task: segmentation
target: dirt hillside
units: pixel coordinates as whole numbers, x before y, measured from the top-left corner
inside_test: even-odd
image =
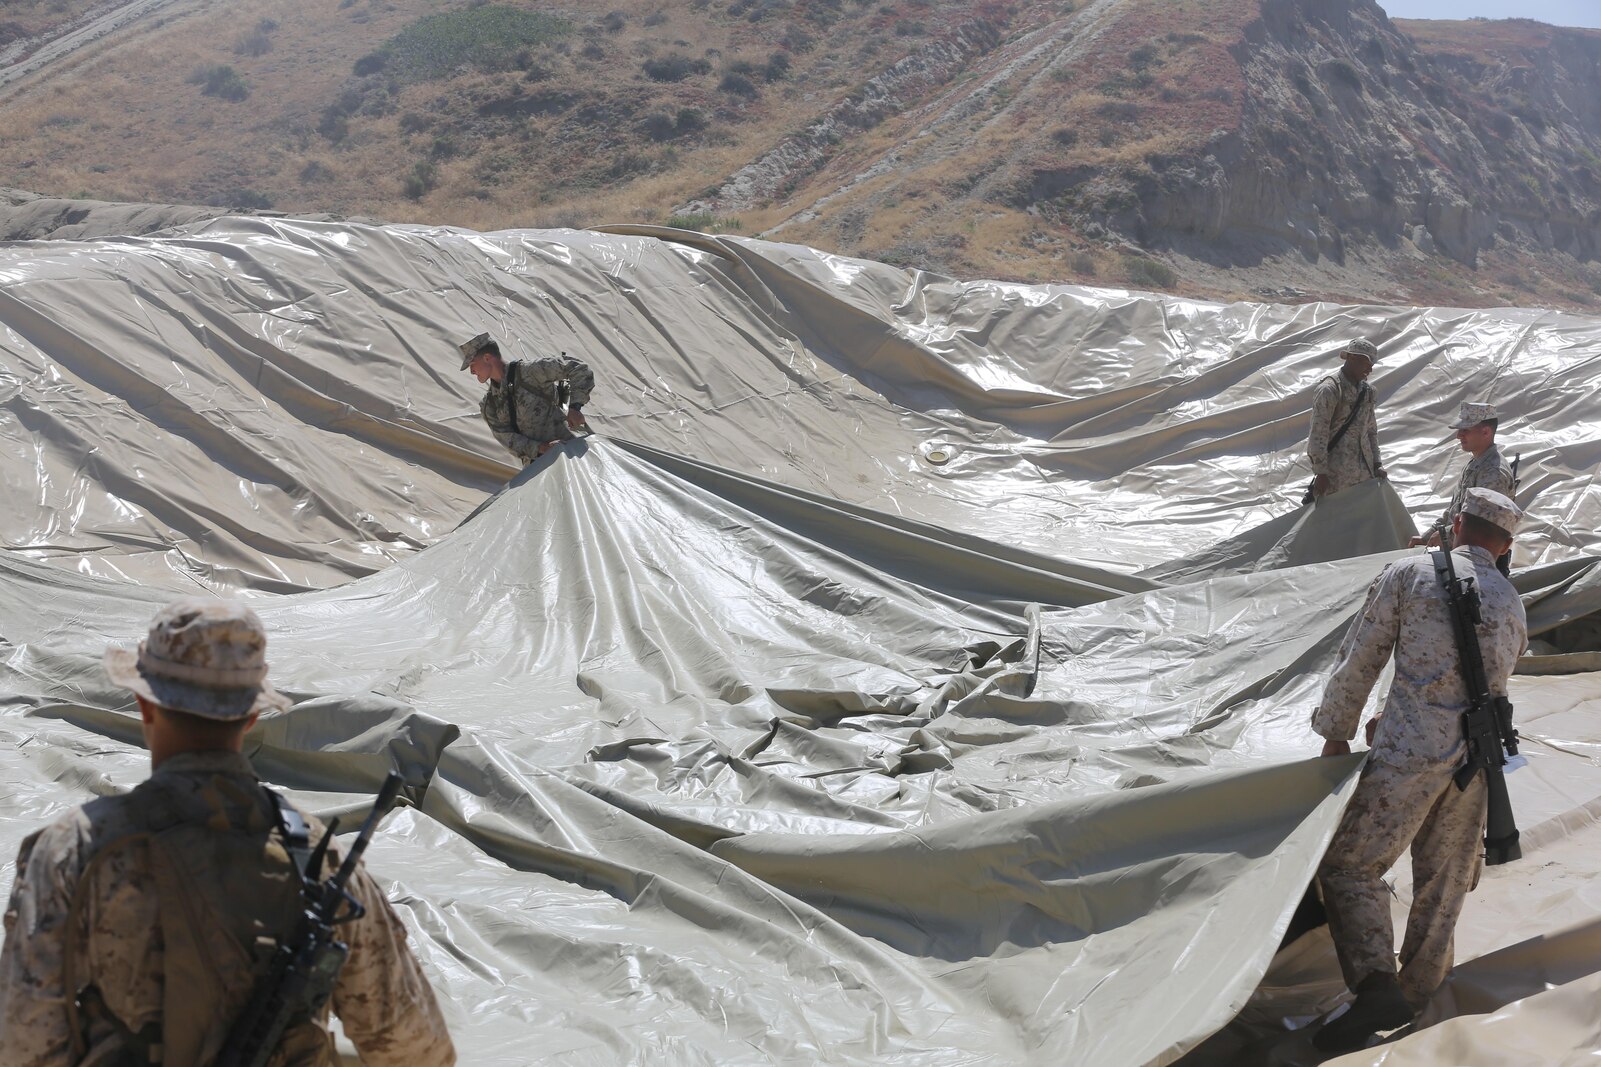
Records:
[[[1517,21],[1392,22],[1372,0],[1096,0],[1042,3],[830,0],[620,0],[604,9],[529,2],[461,3],[432,0],[16,0],[0,19],[0,184],[55,197],[354,215],[485,228],[648,222],[757,234],[957,275],[1147,287],[1203,296],[1601,307],[1601,33]]]

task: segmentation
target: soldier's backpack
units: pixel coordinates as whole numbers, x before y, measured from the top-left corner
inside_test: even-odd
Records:
[[[185,822],[153,782],[139,788],[141,808],[128,822],[128,832],[100,842],[73,895],[67,930],[65,987],[69,992],[69,1017],[75,1063],[102,1065],[160,1064],[164,1067],[204,1067],[212,1061],[266,967],[278,940],[295,932],[303,904],[301,882],[290,852],[303,850],[304,842],[288,842],[274,817],[240,797],[217,798],[208,823]],[[95,872],[121,850],[131,850],[132,867],[157,893],[163,961],[162,1018],[134,1030],[110,1010],[98,981],[116,976],[95,974],[82,940]],[[273,1067],[325,1067],[337,1062],[331,1036],[320,1019],[300,1021],[286,1032],[272,1061]],[[86,1035],[91,1017],[109,1020],[119,1035],[119,1047],[88,1049]],[[248,812],[244,825],[236,825],[230,815]],[[218,776],[212,783],[234,787],[232,781]],[[87,963],[92,973],[73,973]]]

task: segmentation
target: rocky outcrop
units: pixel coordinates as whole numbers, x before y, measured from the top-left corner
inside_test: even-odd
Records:
[[[1100,221],[1146,245],[1198,251],[1222,265],[1250,263],[1287,250],[1342,262],[1347,243],[1358,238],[1392,246],[1407,241],[1420,251],[1473,265],[1481,252],[1499,242],[1593,261],[1601,255],[1601,33],[1488,23],[1484,32],[1508,33],[1513,41],[1492,51],[1496,58],[1413,37],[1370,0],[1262,0],[1260,16],[1231,50],[1248,85],[1240,127],[1217,136],[1196,154],[1152,163],[1151,173],[1132,183],[1138,202],[1100,211]]]
[[[991,18],[975,18],[962,23],[948,34],[898,62],[837,103],[804,130],[730,176],[713,194],[678,207],[677,214],[734,212],[781,196],[825,163],[845,139],[855,132],[872,128],[912,104],[921,103],[930,92],[964,72],[973,59],[993,49],[1000,42],[1003,25]]]

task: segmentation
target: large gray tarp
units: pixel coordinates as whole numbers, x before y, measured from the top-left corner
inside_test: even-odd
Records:
[[[106,644],[135,642],[155,607],[179,590],[244,591],[269,624],[274,681],[296,705],[250,735],[257,768],[320,813],[359,809],[389,767],[407,774],[407,800],[370,853],[441,992],[466,1063],[1166,1063],[1225,1028],[1194,1056],[1303,1056],[1250,1023],[1330,1006],[1338,979],[1316,934],[1276,951],[1351,785],[1358,759],[1320,760],[1306,722],[1339,638],[1371,579],[1442,505],[1458,466],[1443,425],[1460,400],[1490,397],[1511,410],[1503,435],[1524,458],[1532,521],[1516,557],[1533,628],[1553,643],[1514,687],[1532,763],[1510,779],[1531,857],[1488,874],[1466,921],[1514,891],[1534,924],[1463,935],[1464,958],[1493,958],[1537,934],[1562,945],[1561,980],[1578,990],[1601,966],[1582,906],[1568,886],[1593,873],[1601,783],[1595,685],[1586,618],[1601,608],[1595,546],[1597,417],[1588,410],[1595,321],[1543,313],[1218,305],[1086,289],[953,282],[788,246],[676,234],[474,233],[248,219],[163,238],[0,245],[0,760],[7,785],[0,853],[60,809],[143,777],[135,717],[97,667]],[[515,356],[565,350],[596,367],[592,436],[515,473],[483,426],[452,343],[486,328]],[[1309,393],[1341,340],[1360,333],[1386,349],[1375,379],[1390,477],[1298,509]],[[1441,1019],[1526,997],[1534,954],[1465,1008],[1450,986],[1431,1009]]]

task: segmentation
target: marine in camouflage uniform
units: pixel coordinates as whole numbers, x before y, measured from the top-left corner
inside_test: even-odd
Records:
[[[1381,990],[1406,1017],[1373,1028],[1391,1029],[1402,1024],[1440,985],[1453,964],[1454,928],[1466,894],[1477,881],[1488,799],[1482,774],[1463,792],[1451,780],[1466,756],[1461,717],[1468,704],[1446,596],[1430,553],[1391,564],[1372,584],[1360,616],[1352,623],[1311,725],[1326,740],[1324,755],[1347,753],[1369,693],[1393,653],[1395,673],[1382,712],[1370,730],[1372,750],[1318,873],[1346,986],[1358,992]],[[1477,487],[1469,491],[1456,532],[1462,543],[1453,553],[1458,576],[1472,576],[1478,586],[1483,623],[1476,628],[1491,694],[1505,696],[1508,677],[1526,645],[1526,614],[1516,591],[1494,566],[1494,551],[1514,533],[1520,513],[1507,497]],[[1397,967],[1388,890],[1382,877],[1411,845],[1414,897]]]
[[[504,363],[497,343],[485,332],[458,346],[462,356],[461,369],[471,369],[476,378],[488,386],[479,409],[494,436],[526,466],[553,445],[573,437],[573,430],[588,429],[581,409],[588,401],[594,386],[594,375],[586,363],[563,355]]]
[[[1473,456],[1462,473],[1457,489],[1443,515],[1422,535],[1411,539],[1410,545],[1426,544],[1432,546],[1439,544],[1442,532],[1449,529],[1457,513],[1461,511],[1469,488],[1484,488],[1511,497],[1514,490],[1514,474],[1494,441],[1499,419],[1495,407],[1489,404],[1463,402],[1458,419],[1452,426],[1461,448]]]
[[[237,747],[255,715],[287,704],[265,680],[265,635],[253,611],[232,601],[183,600],[162,609],[137,655],[113,648],[107,655],[108,674],[138,695],[154,773],[130,793],[94,800],[26,839],[20,850],[0,958],[0,1066],[63,1067],[83,1063],[160,1062],[172,1067],[209,1065],[256,986],[276,940],[294,933],[303,903],[272,800]],[[373,879],[359,865],[347,888],[366,909],[365,917],[337,928],[350,953],[332,995],[332,1006],[367,1067],[448,1067],[456,1057],[432,991],[406,944],[406,931]],[[327,1067],[337,1062],[325,1011],[291,1026],[270,1061],[273,1067]],[[322,877],[339,862],[330,853]]]
[[[1313,492],[1318,497],[1338,492],[1369,479],[1388,477],[1379,457],[1375,404],[1372,389],[1365,383],[1378,356],[1376,346],[1359,338],[1347,344],[1340,354],[1344,364],[1340,372],[1327,376],[1319,382],[1314,394],[1308,441],[1308,459],[1316,477]],[[1337,443],[1331,443],[1354,410],[1359,409],[1349,427]]]

